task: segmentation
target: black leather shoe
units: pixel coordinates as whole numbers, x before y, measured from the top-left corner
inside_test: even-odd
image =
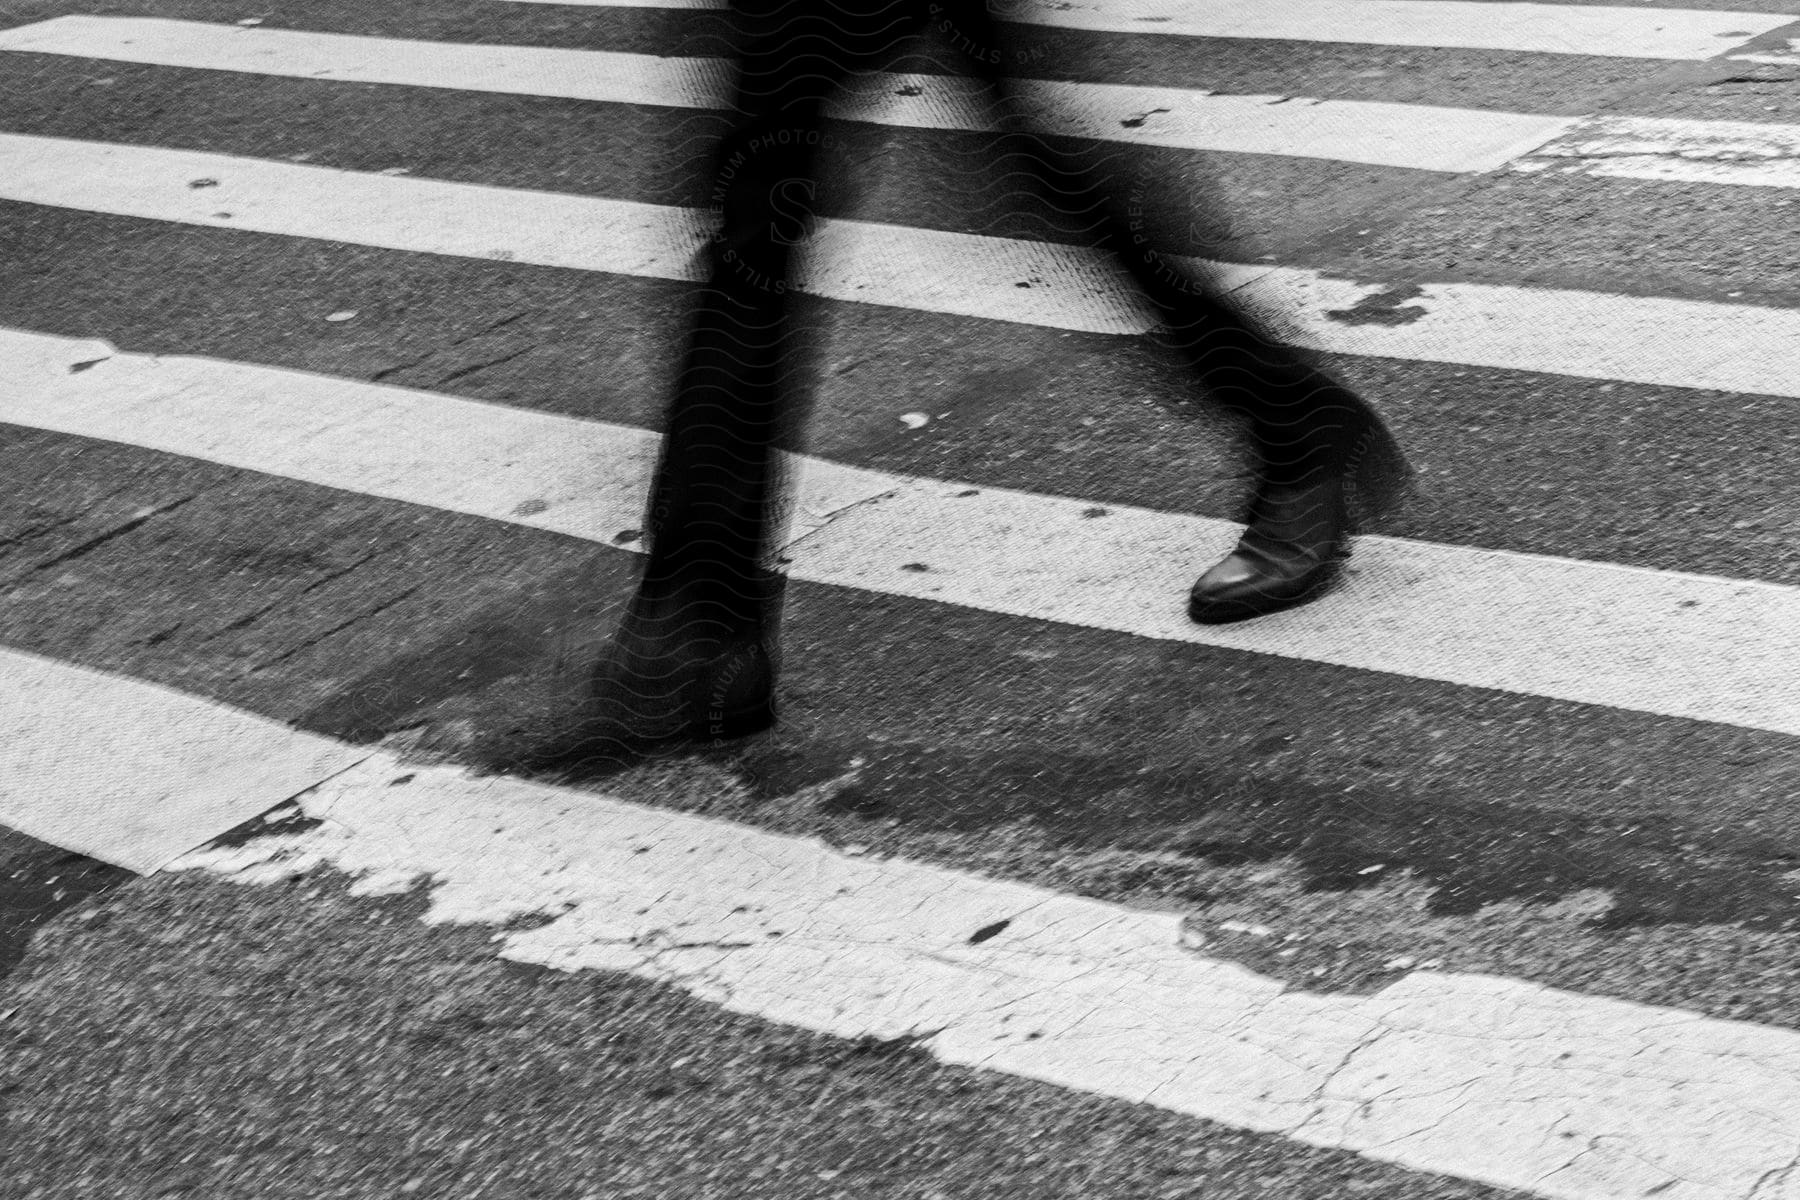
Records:
[[[1246,529],[1233,551],[1201,576],[1189,594],[1189,615],[1197,624],[1225,624],[1264,615],[1305,603],[1322,594],[1339,575],[1350,532],[1343,478],[1333,477],[1314,484],[1295,486],[1262,485],[1252,504]]]
[[[775,720],[773,689],[775,670],[769,647],[754,637],[704,639],[646,649],[616,641],[590,677],[589,696],[580,718],[582,738],[598,751],[639,749],[679,742],[718,742],[742,737],[770,728]]]
[[[1190,593],[1189,614],[1199,624],[1222,624],[1268,614],[1309,602],[1323,594],[1340,575],[1353,533],[1393,511],[1411,490],[1415,475],[1402,450],[1379,418],[1351,393],[1342,392],[1334,412],[1359,433],[1352,439],[1342,433],[1338,448],[1320,455],[1317,447],[1308,454],[1318,464],[1298,484],[1261,481],[1245,519],[1246,529],[1232,552],[1202,575]]]
[[[707,614],[707,608],[674,598],[653,602],[638,594],[588,674],[584,695],[559,732],[529,757],[532,767],[571,765],[582,761],[624,759],[654,749],[682,744],[716,744],[766,730],[776,722],[773,692],[777,669],[772,620],[727,621]]]

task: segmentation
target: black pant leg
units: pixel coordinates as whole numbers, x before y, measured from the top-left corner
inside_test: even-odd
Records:
[[[704,250],[707,282],[701,294],[665,426],[665,440],[652,488],[647,524],[652,550],[643,585],[651,591],[672,586],[711,592],[697,600],[722,608],[726,620],[738,624],[754,619],[765,602],[766,566],[779,496],[776,453],[797,413],[787,376],[798,359],[789,313],[794,248],[803,238],[810,218],[824,100],[851,72],[876,63],[918,27],[920,5],[913,0],[738,0],[733,10],[744,46],[728,131],[716,155],[712,204],[719,228]]]
[[[1384,507],[1405,476],[1404,461],[1380,417],[1361,397],[1328,375],[1298,349],[1286,344],[1168,248],[1120,179],[1097,171],[1051,138],[1042,137],[1009,67],[1022,59],[1002,24],[991,19],[983,0],[933,0],[933,14],[999,97],[1009,119],[1005,150],[1027,164],[1042,197],[1091,224],[1091,237],[1115,257],[1159,312],[1163,324],[1157,335],[1180,354],[1211,399],[1246,419],[1264,480],[1278,484],[1302,484],[1323,471],[1353,471],[1375,507]]]

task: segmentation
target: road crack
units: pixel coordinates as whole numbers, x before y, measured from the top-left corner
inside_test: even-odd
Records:
[[[900,494],[906,486],[904,482],[897,482],[895,486],[876,494],[856,499],[832,509],[808,514],[810,520],[817,522],[798,536],[787,541],[780,547],[780,552],[784,557],[807,541],[821,534],[846,515],[859,508],[892,498]]]
[[[420,366],[441,355],[488,335],[517,321],[529,314],[523,310],[508,315],[469,334],[452,340],[443,346],[435,347],[416,358],[376,372],[370,376],[371,381],[379,383]],[[435,386],[482,368],[478,367],[461,373],[455,373]],[[517,353],[508,357],[518,357]],[[498,365],[489,363],[484,366]]]
[[[328,584],[347,575],[371,561],[376,553],[372,551],[363,555],[343,568],[329,572],[292,594],[283,596],[223,626],[206,636],[203,641],[210,642],[226,634],[246,628],[275,610],[292,603]]]
[[[131,533],[156,517],[175,510],[196,499],[198,495],[190,495],[168,503],[141,511],[119,524],[49,559],[34,565],[30,570],[35,574],[83,557],[116,539]]]
[[[420,591],[424,585],[420,584],[406,588],[369,610],[353,616],[338,624],[298,643],[287,650],[250,668],[248,674],[257,674],[292,658],[355,625],[374,617],[400,603]]]
[[[537,348],[535,344],[523,348],[517,351],[456,370],[432,383],[429,387],[438,388],[477,373],[519,358]]]

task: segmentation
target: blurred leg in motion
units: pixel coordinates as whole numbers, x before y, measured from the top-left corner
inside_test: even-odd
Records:
[[[881,66],[929,19],[975,62],[1007,113],[1000,149],[1021,161],[1044,201],[1084,222],[1088,234],[1116,257],[1161,314],[1160,337],[1181,355],[1204,393],[1246,420],[1259,474],[1238,546],[1195,583],[1188,606],[1194,620],[1211,623],[1243,619],[1305,602],[1329,584],[1357,518],[1378,516],[1395,501],[1407,474],[1404,458],[1373,409],[1295,350],[1281,344],[1205,279],[1165,251],[1115,179],[1033,132],[1029,106],[1004,71],[1003,35],[980,0],[736,0],[733,11],[745,40],[732,120],[715,167],[718,233],[706,248],[707,277],[670,408],[649,506],[650,553],[640,585],[613,640],[593,671],[583,727],[587,752],[600,754],[674,740],[718,740],[753,732],[772,723],[781,581],[771,566],[780,496],[779,453],[797,416],[787,376],[801,359],[788,313],[793,249],[807,234],[825,98],[852,72]]]
[[[1216,285],[1166,249],[1169,238],[1119,173],[1083,160],[1063,140],[1042,136],[1024,91],[1002,66],[1024,58],[982,3],[935,0],[939,23],[954,22],[958,43],[995,50],[970,56],[1002,103],[1006,153],[1027,165],[1011,175],[1033,181],[1046,201],[1083,220],[1088,237],[1115,256],[1162,318],[1156,336],[1180,355],[1203,394],[1244,420],[1255,459],[1257,482],[1243,518],[1246,529],[1233,551],[1201,575],[1189,595],[1189,615],[1199,623],[1227,623],[1278,611],[1318,597],[1336,576],[1353,532],[1393,509],[1412,474],[1397,443],[1372,407],[1300,351],[1282,342]]]
[[[881,65],[918,29],[923,5],[916,0],[737,0],[732,9],[744,45],[730,128],[717,153],[713,205],[720,227],[704,251],[707,276],[664,427],[665,438],[651,491],[646,529],[651,547],[643,576],[617,633],[592,674],[583,741],[596,754],[673,740],[719,740],[754,732],[772,724],[781,580],[772,567],[781,491],[779,446],[790,441],[798,415],[790,377],[803,358],[789,314],[794,249],[808,232],[824,101],[851,72]]]

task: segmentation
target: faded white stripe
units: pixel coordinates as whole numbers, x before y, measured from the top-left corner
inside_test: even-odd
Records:
[[[1443,172],[1488,171],[1575,126],[1577,119],[1436,106],[1318,99],[1279,95],[1211,95],[1193,90],[1032,80],[1019,82],[1022,96],[1045,132],[1109,141],[1208,151],[1313,158]],[[870,123],[952,129],[991,129],[976,81],[946,76],[883,76],[856,83],[857,93],[833,106],[833,114]]]
[[[1237,626],[1199,627],[1186,620],[1182,601],[1194,574],[1229,549],[1238,527],[1223,521],[1123,507],[1089,518],[1091,502],[871,471],[808,459],[801,474],[790,571],[796,578],[1158,639],[1203,644],[1585,703],[1800,734],[1800,588],[1378,537],[1360,538],[1347,586],[1305,608]],[[612,543],[619,532],[638,526],[655,439],[645,431],[347,380],[210,360],[119,355],[103,344],[13,331],[0,334],[1,420],[148,447],[281,476]]]
[[[685,990],[730,1010],[844,1037],[913,1035],[942,1061],[1007,1073],[1561,1200],[1776,1200],[1800,1142],[1800,1034],[1482,976],[1417,972],[1372,996],[1312,995],[1181,948],[1177,918],[907,862],[847,857],[817,843],[544,786],[374,760],[300,800],[315,829],[186,857],[174,866],[270,884],[324,863],[359,876],[351,890],[368,895],[429,883],[428,922],[502,925],[526,914],[540,918],[528,931],[497,929],[500,956],[562,970],[619,970]]]
[[[709,214],[634,202],[345,171],[221,155],[0,133],[0,198],[167,221],[435,253],[667,279],[693,280]],[[1391,288],[1295,269],[1190,262],[1213,273],[1297,341],[1335,352],[1747,393],[1800,397],[1800,312],[1778,308],[1477,284],[1429,284],[1390,304]],[[822,297],[1073,330],[1135,334],[1154,323],[1145,304],[1104,255],[1072,247],[845,220],[827,220],[804,249],[797,274],[804,289]]]
[[[142,682],[83,669],[13,650],[0,649],[0,823],[46,842],[140,872],[152,871],[184,852],[366,758],[369,751],[300,732],[247,713]]]
[[[1517,170],[1692,183],[1791,188],[1800,187],[1800,126],[1771,123],[1615,116],[1587,120],[1512,165]]]
[[[178,67],[253,73],[340,82],[387,84],[691,108],[718,107],[729,93],[732,69],[726,60],[524,46],[421,41],[261,28],[169,19],[74,15],[0,31],[0,50],[52,54]]]
[[[1718,55],[1756,36],[1795,21],[1793,15],[1643,7],[1489,2],[1485,0],[1005,0],[992,9],[1001,20],[1097,31],[1175,36],[1264,39],[1478,49],[1661,59],[1704,59]],[[726,8],[725,0],[673,0],[655,5],[639,0],[511,0],[516,2],[588,7],[661,7],[675,9]]]
[[[695,278],[692,259],[708,228],[707,214],[683,209],[559,193],[533,192],[342,171],[218,154],[0,133],[0,198],[119,215],[383,247],[669,279]]]
[[[153,19],[68,16],[0,32],[0,49],[343,82],[377,83],[684,108],[718,108],[729,102],[729,62],[580,50],[399,40]],[[1317,158],[1447,172],[1488,170],[1568,129],[1575,119],[1420,105],[1321,100],[1284,96],[1217,96],[1194,90],[1024,80],[1021,87],[1047,133],[1176,148]],[[997,128],[978,80],[936,75],[876,75],[857,78],[829,111],[844,119],[896,127],[988,131]]]

